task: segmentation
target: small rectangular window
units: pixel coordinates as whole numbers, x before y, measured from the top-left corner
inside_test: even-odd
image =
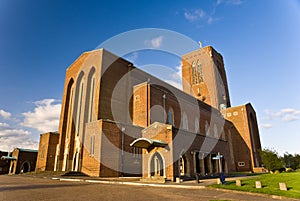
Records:
[[[238,114],[238,112],[236,111],[232,113],[234,114],[232,115],[237,116]]]
[[[238,166],[245,166],[245,162],[238,162]]]
[[[90,137],[90,155],[93,156],[94,156],[94,152],[95,140],[95,136],[94,135]]]
[[[231,113],[227,113],[227,117],[231,117],[233,115]]]
[[[141,158],[141,154],[142,154],[141,148],[135,147],[133,147],[132,152],[134,158]]]

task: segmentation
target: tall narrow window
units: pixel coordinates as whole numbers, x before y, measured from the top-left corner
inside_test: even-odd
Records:
[[[209,134],[209,125],[207,121],[205,121],[205,133],[207,137]]]
[[[171,106],[168,111],[168,119],[167,123],[171,125],[174,125],[174,112]]]
[[[141,158],[142,151],[141,148],[137,147],[133,147],[132,154],[134,158]]]
[[[198,133],[199,131],[199,120],[196,116],[195,123],[195,133]]]
[[[186,114],[184,111],[182,121],[183,129],[188,130],[188,119]]]
[[[198,83],[203,82],[203,79],[202,68],[200,60],[198,60],[197,64],[198,78]]]
[[[183,156],[180,156],[179,161],[179,166],[180,176],[184,176],[186,172],[185,159]]]
[[[94,152],[95,146],[94,148],[95,144],[95,136],[93,135],[94,136],[90,136],[90,155],[93,156],[94,156]]]
[[[89,103],[88,114],[88,122],[92,122],[93,117],[92,113],[93,115],[93,107],[94,99],[95,79],[95,75],[94,75],[91,80],[90,85],[90,92],[89,101],[88,105]]]
[[[216,125],[215,123],[214,125],[214,137],[217,138],[219,137],[218,130],[217,126]]]
[[[69,101],[68,118],[67,129],[66,138],[69,138],[71,134],[72,122],[73,119],[72,116],[73,100],[73,94],[74,88],[71,88],[70,96]]]
[[[196,63],[194,60],[192,63],[192,70],[193,84],[197,84],[197,80],[196,69]]]
[[[77,106],[76,121],[76,134],[78,137],[80,132],[81,126],[81,112],[82,108],[83,96],[84,83],[83,79],[82,79],[79,85],[78,102]]]

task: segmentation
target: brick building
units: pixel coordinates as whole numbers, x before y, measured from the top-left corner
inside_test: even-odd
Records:
[[[55,132],[49,132],[40,135],[40,139],[39,150],[40,150],[38,153],[36,165],[36,171],[53,171],[54,169],[55,158],[56,150],[57,145],[59,141],[59,134]]]
[[[0,151],[0,175],[4,174],[8,174],[9,172],[9,160],[5,159],[5,157],[6,157],[10,154],[7,152]],[[3,156],[3,160],[2,158]]]
[[[19,148],[15,148],[9,155],[1,157],[1,160],[6,161],[9,163],[9,169],[8,173],[11,174],[17,174],[30,172],[35,171],[37,156],[38,150],[27,149]]]
[[[262,162],[257,152],[261,148],[255,112],[250,103],[236,107],[231,107],[227,80],[222,56],[210,46],[208,46],[182,56],[182,73],[183,91],[180,90],[137,68],[131,63],[103,49],[83,53],[67,70],[66,74],[59,130],[59,139],[57,144],[48,142],[48,138],[41,136],[39,152],[46,154],[43,158],[48,158],[46,150],[50,148],[56,151],[54,170],[67,171],[80,171],[93,176],[110,177],[140,175],[144,178],[159,178],[173,180],[177,177],[193,177],[197,175],[214,175],[220,172],[251,171],[258,170]]]

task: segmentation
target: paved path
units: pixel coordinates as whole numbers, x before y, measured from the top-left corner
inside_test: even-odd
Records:
[[[208,188],[196,189],[177,188],[140,186],[113,184],[92,183],[81,181],[62,181],[45,178],[38,178],[19,176],[12,176],[2,175],[0,178],[0,201],[25,200],[53,200],[57,201],[62,200],[66,201],[67,200],[112,200],[116,201],[123,200],[169,200],[182,200],[186,201],[193,200],[201,200],[205,201],[216,200],[240,200],[263,201],[279,200],[267,196],[253,195],[229,191],[220,191]]]

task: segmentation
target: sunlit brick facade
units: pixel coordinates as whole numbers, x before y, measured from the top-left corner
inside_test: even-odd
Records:
[[[57,145],[53,145],[56,149],[54,170],[65,171],[80,171],[92,176],[110,177],[129,176],[141,176],[145,179],[156,177],[173,180],[177,177],[187,177],[216,175],[221,172],[249,171],[258,170],[261,164],[258,152],[260,148],[260,141],[255,112],[250,103],[237,107],[231,107],[227,81],[222,55],[209,46],[187,54],[182,57],[182,67],[183,91],[178,89],[139,69],[129,62],[103,49],[83,53],[67,70],[66,74],[59,130],[59,139]]]

